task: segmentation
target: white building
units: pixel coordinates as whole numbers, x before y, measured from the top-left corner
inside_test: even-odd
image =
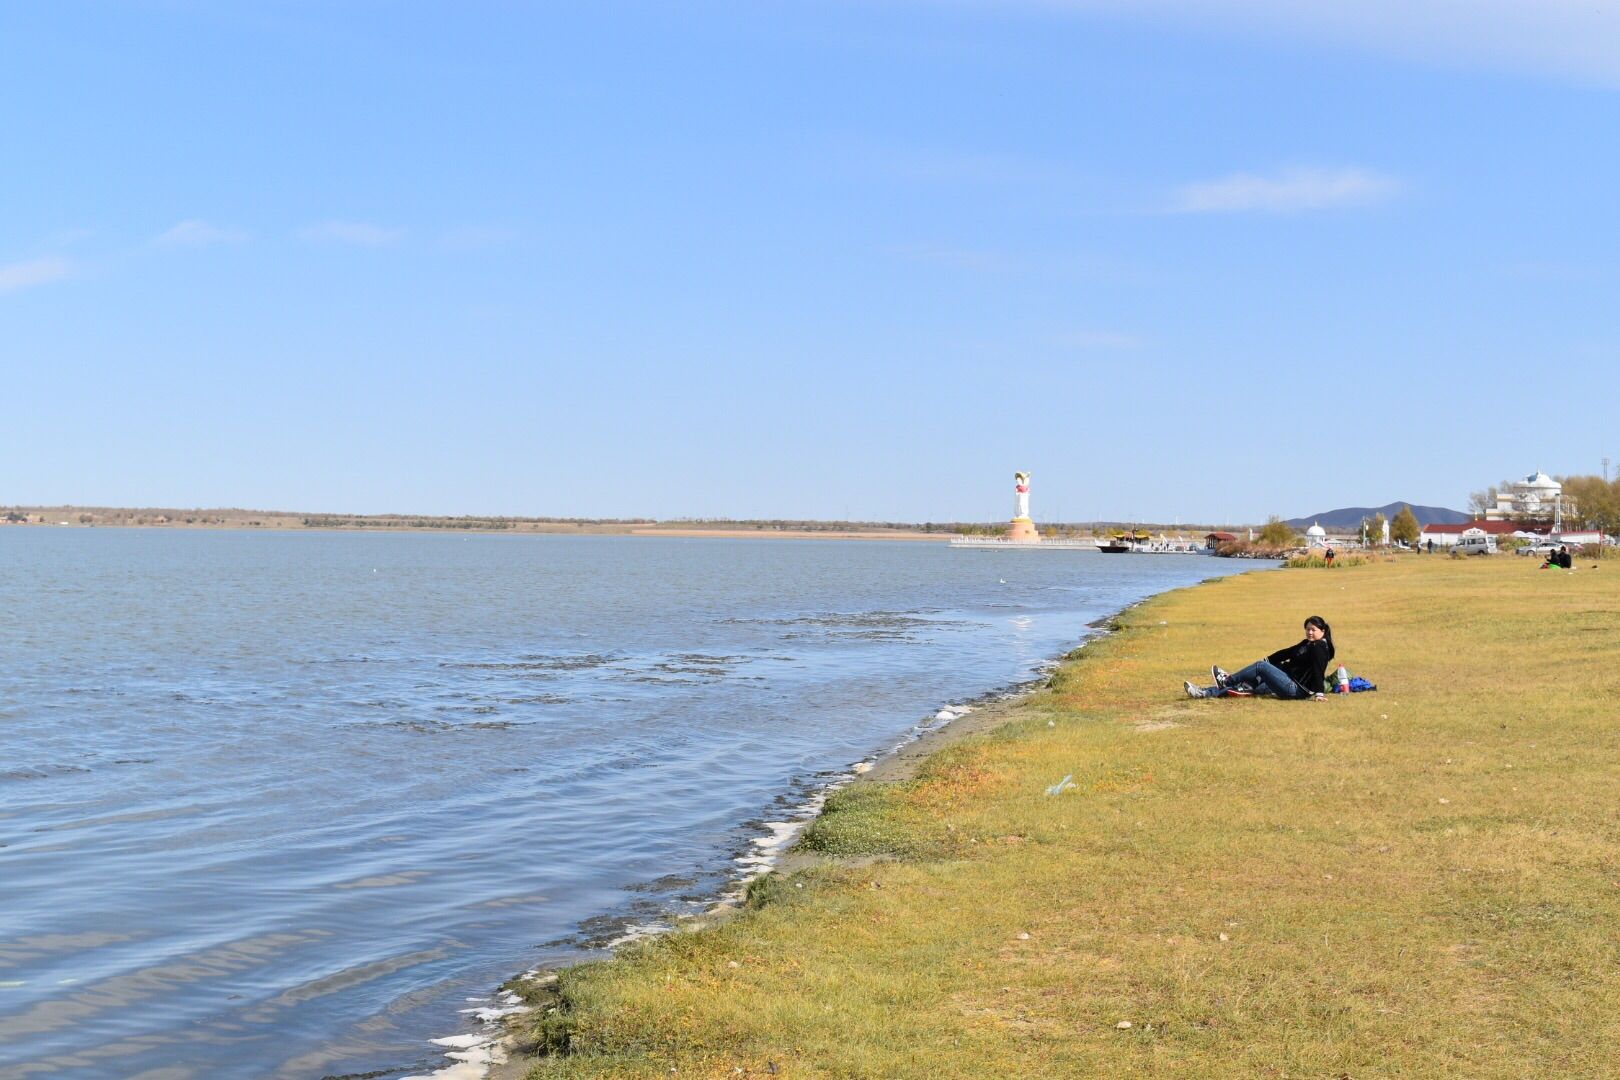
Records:
[[[1488,535],[1499,539],[1520,534],[1532,535],[1532,530],[1522,530],[1520,525],[1510,521],[1483,519],[1477,519],[1459,524],[1431,524],[1423,526],[1419,540],[1420,546],[1427,547],[1431,544],[1435,547],[1449,548],[1456,545],[1460,537],[1467,535]],[[1545,537],[1544,531],[1533,535]]]
[[[1495,506],[1486,508],[1486,520],[1497,521],[1526,517],[1551,517],[1561,498],[1561,484],[1539,470],[1512,484],[1509,489],[1498,493]]]
[[[1306,530],[1307,548],[1324,548],[1328,546],[1325,529],[1318,523],[1314,523]]]

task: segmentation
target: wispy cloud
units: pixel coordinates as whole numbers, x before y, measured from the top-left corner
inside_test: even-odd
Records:
[[[307,242],[345,244],[354,246],[379,247],[395,244],[403,238],[403,230],[382,226],[372,223],[342,220],[330,220],[308,226],[299,231],[299,237]]]
[[[249,238],[245,231],[231,227],[213,225],[198,219],[185,219],[156,237],[153,242],[159,246],[194,247],[239,243]]]
[[[52,256],[0,265],[0,293],[22,289],[63,279],[70,274],[72,267],[66,259]]]
[[[1167,209],[1177,213],[1260,212],[1287,213],[1369,204],[1387,199],[1399,191],[1400,183],[1393,178],[1359,168],[1321,169],[1304,168],[1287,170],[1271,175],[1243,173],[1184,185],[1176,191]]]
[[[1082,330],[1061,335],[1059,343],[1065,347],[1082,350],[1120,350],[1141,348],[1145,343],[1139,335],[1121,332],[1102,330]]]
[[[1322,0],[993,0],[994,7],[1020,6],[1063,12],[1106,15],[1193,28],[1223,35],[1244,34],[1346,45],[1431,63],[1532,72],[1620,86],[1620,5],[1583,0]],[[966,0],[990,8],[992,0]]]

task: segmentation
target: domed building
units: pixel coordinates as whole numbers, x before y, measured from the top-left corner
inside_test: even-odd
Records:
[[[1551,518],[1563,497],[1561,484],[1539,470],[1514,483],[1506,490],[1498,493],[1495,506],[1486,509],[1486,520],[1507,520],[1523,518]]]
[[[1306,531],[1307,547],[1314,548],[1325,548],[1327,544],[1325,529],[1318,523],[1314,523]]]

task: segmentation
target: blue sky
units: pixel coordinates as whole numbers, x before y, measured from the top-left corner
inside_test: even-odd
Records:
[[[366,512],[989,519],[1007,515],[1014,469],[1033,471],[1036,518],[1243,521],[1395,499],[1462,507],[1470,490],[1531,470],[1594,472],[1619,452],[1620,16],[1562,0],[1332,4],[1311,0],[692,3],[74,2],[0,7],[0,359],[6,371],[0,502],[244,507]]]

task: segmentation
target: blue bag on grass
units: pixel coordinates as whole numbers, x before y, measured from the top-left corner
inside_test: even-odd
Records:
[[[1376,691],[1377,687],[1366,679],[1359,676],[1355,676],[1350,679],[1348,686],[1350,692]]]

